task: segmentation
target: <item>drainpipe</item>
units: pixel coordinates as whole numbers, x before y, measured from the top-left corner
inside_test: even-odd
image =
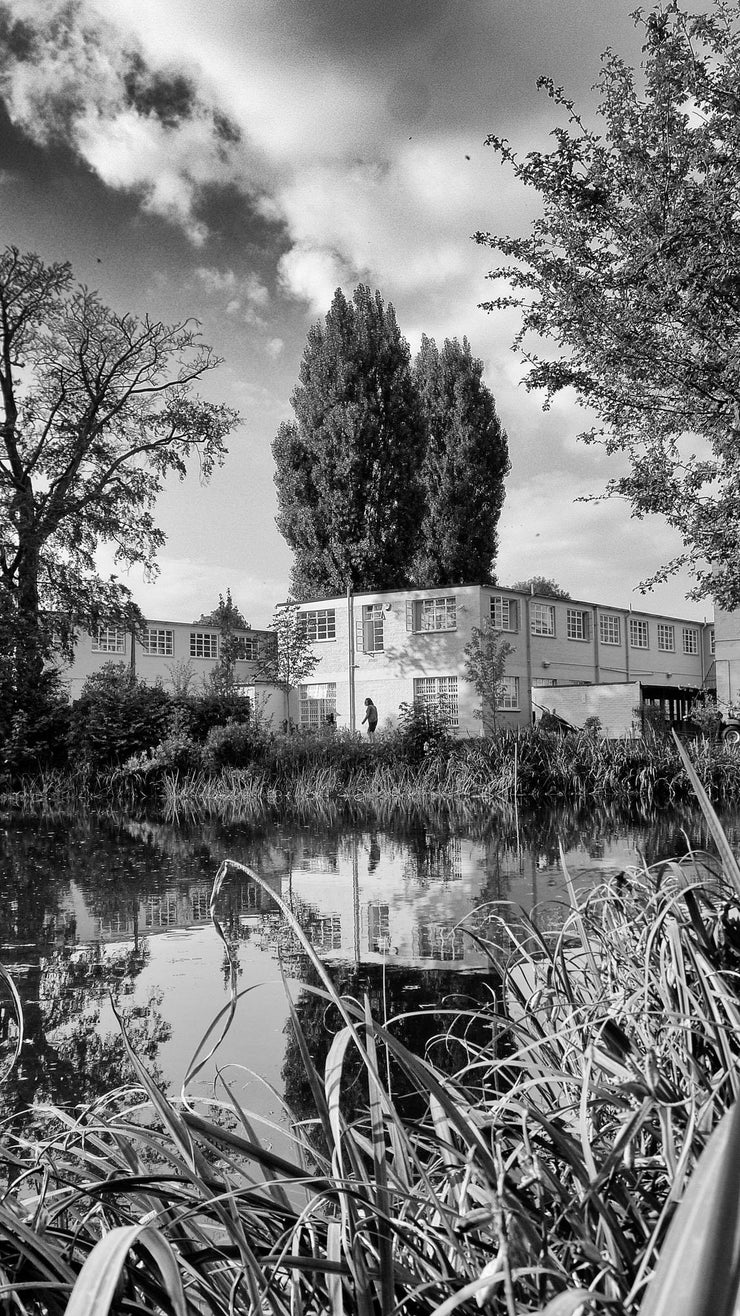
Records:
[[[348,675],[349,697],[349,728],[353,733],[356,728],[355,691],[355,664],[353,598],[351,584],[348,583],[347,588],[348,649]]]

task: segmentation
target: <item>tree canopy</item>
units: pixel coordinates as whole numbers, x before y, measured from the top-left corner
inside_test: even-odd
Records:
[[[497,528],[505,493],[504,480],[510,468],[506,435],[497,416],[493,395],[482,380],[483,363],[473,356],[468,341],[446,340],[440,350],[433,340],[424,336],[413,368],[427,434],[422,471],[425,507],[413,569],[414,585],[431,587],[469,582],[492,583],[497,546]]]
[[[338,288],[327,316],[310,329],[297,384],[291,399],[296,421],[282,424],[273,445],[279,508],[277,526],[294,552],[293,595],[300,601],[314,596],[341,593],[347,588],[394,588],[409,584],[412,557],[424,503],[419,472],[424,451],[424,429],[412,380],[409,347],[400,333],[392,305],[386,306],[379,294],[360,284],[350,303]]]
[[[571,595],[553,580],[538,575],[519,580],[512,584],[511,589],[533,594],[537,596],[558,599],[570,599]]]
[[[504,495],[504,480],[509,468],[506,436],[497,417],[494,398],[482,380],[482,363],[472,355],[468,341],[446,340],[441,349],[425,336],[413,368],[408,345],[401,336],[392,306],[385,306],[380,294],[360,285],[349,302],[338,289],[325,320],[311,328],[300,371],[300,381],[291,398],[296,420],[282,425],[273,444],[279,505],[278,526],[294,553],[293,590],[298,600],[356,589],[396,588],[490,581],[497,545],[496,530]]]
[[[75,283],[69,264],[45,265],[38,256],[10,247],[0,254],[0,395],[2,435],[0,442],[0,619],[16,654],[17,681],[35,682],[55,629],[57,640],[73,627],[126,622],[135,614],[129,590],[115,574],[103,580],[95,562],[100,544],[114,545],[116,563],[153,573],[164,536],[154,521],[154,507],[166,475],[185,476],[188,458],[196,454],[204,479],[225,456],[225,440],[239,418],[230,408],[202,401],[192,388],[219,361],[201,340],[195,322],[169,325],[107,309],[96,294]]]
[[[573,102],[547,79],[540,81],[566,120],[553,131],[554,147],[519,157],[503,138],[488,138],[522,183],[537,192],[542,209],[526,237],[476,235],[507,259],[491,276],[508,280],[511,289],[486,305],[520,307],[521,330],[515,342],[529,364],[527,387],[545,389],[548,399],[568,388],[590,409],[597,423],[581,437],[627,457],[628,469],[611,480],[605,492],[629,499],[635,516],[658,513],[681,534],[685,551],[656,571],[653,582],[686,565],[695,577],[694,597],[709,593],[726,606],[740,606],[740,210],[737,205],[740,170],[740,10],[729,0],[713,0],[706,13],[691,16],[674,0],[634,14],[645,44],[639,73],[612,51],[604,53],[597,85],[600,101],[596,127],[587,126]]]

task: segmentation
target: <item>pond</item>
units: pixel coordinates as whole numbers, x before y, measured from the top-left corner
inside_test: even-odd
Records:
[[[346,992],[368,995],[385,1017],[429,1009],[429,1024],[410,1027],[409,1041],[420,1046],[441,1023],[440,1006],[493,990],[488,960],[473,932],[490,933],[500,914],[515,937],[529,915],[544,929],[560,926],[568,903],[559,848],[576,887],[589,887],[632,864],[655,862],[708,843],[701,817],[689,811],[630,823],[599,810],[522,819],[450,808],[424,813],[392,812],[370,823],[327,812],[300,820],[253,816],[221,821],[138,820],[114,815],[79,817],[0,815],[0,962],[11,972],[23,1002],[26,1037],[20,1062],[0,1087],[0,1116],[24,1108],[36,1100],[80,1105],[118,1086],[126,1077],[119,1013],[136,1053],[169,1092],[177,1095],[195,1057],[206,1055],[219,1030],[201,1047],[214,1019],[229,1003],[233,972],[239,996],[235,1019],[217,1054],[187,1087],[199,1099],[213,1093],[217,1067],[244,1106],[281,1129],[283,1096],[300,1105],[300,1068],[287,1036],[288,991],[305,1017],[313,1008],[305,984],[312,972],[297,935],[271,896],[279,896]],[[210,916],[211,891],[220,864],[226,857],[250,870],[231,869],[215,908],[221,933]],[[12,1044],[14,1028],[8,997],[0,997],[0,1060]]]

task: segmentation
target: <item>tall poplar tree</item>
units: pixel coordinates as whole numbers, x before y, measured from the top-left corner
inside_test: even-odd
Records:
[[[295,554],[291,591],[297,600],[355,589],[399,588],[408,585],[425,501],[420,476],[425,448],[425,429],[412,376],[409,349],[398,328],[393,306],[384,304],[380,293],[360,284],[349,302],[338,289],[326,318],[311,328],[300,368],[299,383],[290,397],[296,420],[282,424],[273,445],[279,510],[276,524]]]
[[[473,357],[468,340],[445,340],[440,351],[434,340],[424,336],[414,366],[414,376],[427,435],[422,474],[426,506],[413,568],[414,583],[424,587],[493,581],[493,567],[497,549],[497,527],[505,495],[504,480],[510,468],[507,439],[497,414],[493,395],[482,380],[483,362]]]

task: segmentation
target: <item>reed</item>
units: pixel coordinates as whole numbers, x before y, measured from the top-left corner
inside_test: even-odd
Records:
[[[7,1121],[0,1135],[0,1309],[8,1313],[95,1315],[109,1311],[372,1315],[539,1312],[553,1316],[600,1311],[626,1316],[733,1316],[738,1296],[737,1242],[740,1229],[740,1003],[740,871],[692,762],[682,757],[717,845],[717,853],[635,870],[581,899],[571,891],[572,909],[556,936],[510,908],[491,908],[485,934],[471,930],[500,976],[499,997],[477,1013],[491,1043],[464,1029],[465,1060],[452,1078],[402,1046],[390,1021],[375,1020],[366,1001],[342,997],[288,907],[281,910],[317,974],[315,992],[340,1018],[323,1071],[317,1070],[290,997],[291,1023],[313,1095],[315,1117],[309,1128],[284,1111],[290,1150],[279,1156],[222,1077],[212,1103],[195,1105],[187,1087],[218,1047],[239,1005],[235,974],[230,1002],[197,1047],[180,1101],[167,1100],[127,1043],[137,1082],[76,1113],[39,1108],[29,1122]],[[387,1055],[423,1104],[424,1114],[406,1121],[386,1081]],[[216,876],[210,905],[216,932],[227,942],[217,916],[223,887],[244,873],[263,886],[261,875],[227,859]],[[357,1064],[363,1073],[364,1101],[356,1102]],[[20,1003],[15,993],[10,1008],[20,1030]],[[351,1074],[352,1102],[343,1100]],[[17,1063],[18,1042],[6,1063]]]

